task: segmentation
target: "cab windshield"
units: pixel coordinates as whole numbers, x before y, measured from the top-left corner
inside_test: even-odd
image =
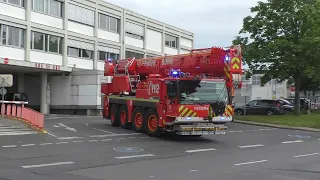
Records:
[[[216,81],[201,80],[197,81],[180,81],[179,84],[180,100],[180,104],[193,104],[204,103],[208,102],[209,103],[213,103],[218,101],[226,102],[227,98],[227,92],[226,88],[225,83],[224,81]]]

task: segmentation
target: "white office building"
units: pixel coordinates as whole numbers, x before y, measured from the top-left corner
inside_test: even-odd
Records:
[[[29,106],[46,114],[50,112],[55,113],[59,112],[89,114],[97,114],[101,108],[100,79],[103,73],[104,60],[108,58],[117,59],[135,56],[136,58],[157,56],[166,54],[171,55],[186,53],[193,48],[193,42],[194,34],[190,32],[158,21],[100,0],[0,0],[0,74],[9,73],[14,75],[14,87],[7,88],[7,92],[26,92],[29,98]]]

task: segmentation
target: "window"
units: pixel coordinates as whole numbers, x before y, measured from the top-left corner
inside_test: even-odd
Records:
[[[60,17],[62,17],[62,2],[55,0],[33,0],[33,4],[32,9],[35,11],[41,12],[50,15]]]
[[[71,56],[76,57],[80,57],[89,59],[93,59],[93,51],[89,50],[83,49],[72,47],[68,47],[68,55]]]
[[[10,4],[16,5],[19,6],[24,7],[24,0],[0,0],[0,2],[4,2]]]
[[[89,9],[79,6],[72,4],[69,3],[68,6],[68,18],[69,20],[84,24],[86,25],[93,26],[95,25],[95,14],[94,10]]]
[[[120,19],[119,19],[109,16],[99,13],[99,28],[105,30],[110,31],[115,33],[119,33],[120,31]]]
[[[5,45],[13,46],[18,47],[24,48],[24,36],[25,30],[20,28],[4,25],[0,25],[0,33],[1,31],[0,38],[0,44]]]
[[[254,100],[250,102],[247,104],[250,106],[255,106],[256,105],[258,101],[256,100]]]
[[[130,22],[126,22],[125,31],[126,36],[142,40],[143,38],[144,40],[144,27],[143,25],[139,25],[135,23]]]
[[[46,34],[38,32],[32,32],[31,37],[32,38],[31,45],[31,49],[39,50],[49,52],[62,54],[62,38],[57,36],[51,35]]]
[[[165,37],[165,45],[170,47],[173,48],[178,48],[177,43],[178,45],[178,39],[177,37],[166,34]]]
[[[144,54],[134,52],[130,51],[126,51],[125,54],[125,58],[131,58],[136,57],[134,58],[139,59],[144,58]]]
[[[146,57],[147,58],[157,57],[157,55],[153,55],[147,54]]]
[[[252,85],[261,85],[261,80],[259,79],[263,76],[259,75],[253,75],[252,78]]]
[[[99,60],[104,60],[108,59],[117,60],[119,59],[119,54],[112,53],[101,51],[99,51]]]

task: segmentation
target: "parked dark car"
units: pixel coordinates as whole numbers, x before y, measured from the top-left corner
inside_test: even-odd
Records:
[[[286,113],[285,109],[282,102],[280,100],[266,99],[259,99],[257,100],[253,100],[248,103],[245,105],[236,107],[235,110],[235,114],[238,115],[244,115],[245,109],[246,111],[246,115],[274,115],[274,114],[278,115],[282,115]]]
[[[300,110],[306,110],[310,109],[310,101],[308,99],[304,98],[300,98]],[[286,98],[287,101],[291,102],[291,105],[292,103],[294,107],[295,103],[295,98]]]
[[[294,110],[294,104],[291,104],[293,103],[285,99],[280,99],[279,101],[283,104],[284,110],[285,108],[286,113],[289,112],[293,112]]]

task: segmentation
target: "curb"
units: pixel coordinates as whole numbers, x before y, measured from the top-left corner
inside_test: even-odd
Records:
[[[49,133],[45,130],[37,127],[24,120],[20,118],[13,117],[7,116],[3,116],[6,118],[11,120],[18,121],[23,123],[28,127],[43,134],[46,134]]]
[[[320,129],[311,128],[303,127],[295,127],[289,126],[279,125],[264,123],[248,121],[239,120],[235,120],[233,121],[234,123],[245,124],[254,125],[270,127],[278,128],[283,129],[298,130],[314,132],[320,132]]]

